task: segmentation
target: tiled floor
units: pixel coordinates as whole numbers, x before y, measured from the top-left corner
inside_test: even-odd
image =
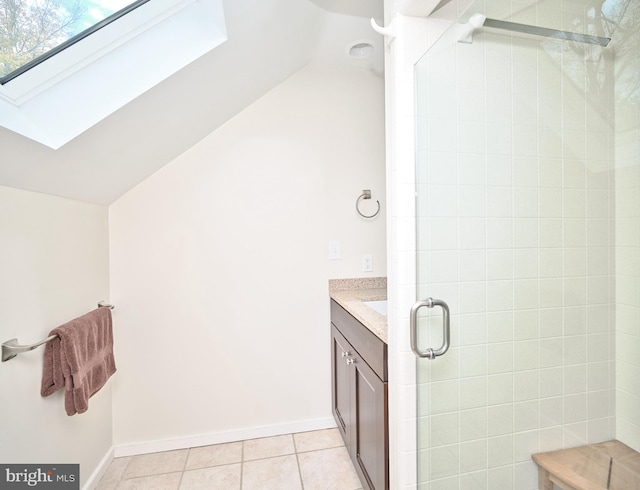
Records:
[[[99,485],[97,490],[198,490],[360,490],[361,485],[337,428],[244,441],[114,459]]]

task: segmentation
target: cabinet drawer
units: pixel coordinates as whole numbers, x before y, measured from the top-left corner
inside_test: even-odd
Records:
[[[336,327],[371,368],[382,381],[386,382],[388,377],[387,368],[387,345],[378,337],[363,325],[334,300],[331,300],[331,322]]]

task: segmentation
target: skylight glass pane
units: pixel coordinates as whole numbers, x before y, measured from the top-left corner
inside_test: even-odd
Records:
[[[139,0],[132,3],[128,0],[0,0],[0,83],[4,83],[45,59],[120,17],[149,0]]]

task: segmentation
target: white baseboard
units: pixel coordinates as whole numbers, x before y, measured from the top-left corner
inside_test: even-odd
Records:
[[[267,426],[253,427],[194,436],[120,445],[116,445],[113,449],[113,457],[131,456],[151,453],[231,442],[266,437],[331,428],[336,427],[335,419],[331,418],[322,418]]]
[[[82,488],[85,490],[91,490],[96,488],[109,467],[114,458],[114,447],[112,446],[102,459],[95,470],[90,476],[87,481]]]

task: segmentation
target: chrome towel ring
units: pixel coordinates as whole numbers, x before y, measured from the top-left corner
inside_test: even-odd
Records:
[[[371,190],[363,190],[361,195],[358,198],[356,202],[356,209],[359,215],[365,218],[369,219],[373,218],[379,214],[380,210],[380,202],[376,199],[377,205],[377,210],[371,215],[366,215],[361,212],[359,208],[360,200],[363,199],[367,200],[371,198]]]

